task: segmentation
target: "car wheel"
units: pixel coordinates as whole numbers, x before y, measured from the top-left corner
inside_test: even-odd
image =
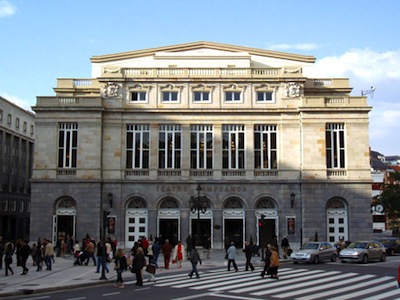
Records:
[[[381,259],[380,261],[383,262],[387,261],[386,260],[386,255],[384,254],[382,254]]]
[[[319,256],[315,256],[313,260],[314,265],[315,264],[318,264],[320,260],[319,261]]]
[[[293,264],[298,264],[298,262],[297,261],[293,261]]]
[[[364,254],[362,258],[362,262],[365,264],[368,263],[368,255]]]
[[[341,263],[346,263],[346,261],[342,260],[341,259]]]
[[[336,262],[337,258],[336,254],[333,254],[331,258],[331,262]]]

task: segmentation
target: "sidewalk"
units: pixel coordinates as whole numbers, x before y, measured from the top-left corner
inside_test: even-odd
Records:
[[[33,265],[30,257],[26,266],[30,269],[27,275],[20,275],[22,272],[22,268],[12,264],[14,275],[5,276],[4,263],[3,268],[0,272],[0,297],[4,297],[21,294],[29,294],[41,292],[59,290],[98,284],[109,284],[116,280],[116,273],[112,262],[109,267],[110,271],[106,274],[107,280],[100,280],[101,272],[96,274],[96,268],[91,260],[88,266],[73,266],[74,259],[71,255],[64,258],[55,257],[55,261],[50,272],[44,269],[38,273]],[[202,265],[198,267],[200,272],[203,268],[226,266],[227,262],[224,258],[225,254],[224,250],[211,250],[210,259],[205,258],[206,254],[202,249],[199,253],[202,259]],[[181,269],[178,269],[175,264],[170,265],[169,271],[163,268],[163,258],[161,254],[158,261],[159,268],[156,275],[163,275],[175,272],[185,271],[189,272],[192,266],[188,260],[184,261]],[[239,248],[236,261],[239,267],[239,270],[243,270],[245,262],[245,255]],[[124,281],[136,281],[135,275],[128,271],[123,274]],[[253,258],[254,266],[262,266],[261,258],[257,256]],[[145,280],[149,277],[145,274]],[[15,256],[13,260],[15,263]]]

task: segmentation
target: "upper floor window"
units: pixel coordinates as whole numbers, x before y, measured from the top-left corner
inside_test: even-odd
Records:
[[[346,168],[345,159],[346,152],[345,145],[345,129],[343,123],[327,123],[326,126],[326,158],[327,168]]]
[[[13,115],[9,114],[7,116],[7,124],[10,125],[12,124],[12,116]]]
[[[228,102],[240,102],[241,100],[241,92],[238,92],[229,91],[225,92],[225,101]]]
[[[162,101],[165,102],[177,102],[178,100],[178,92],[173,92],[169,91],[171,92],[162,92]]]
[[[254,125],[254,161],[256,169],[277,169],[277,129],[276,125]]]
[[[58,168],[76,168],[77,164],[77,159],[78,127],[78,123],[59,123],[59,130],[58,153]]]
[[[223,156],[223,169],[245,169],[245,129],[244,125],[223,125],[222,130],[223,148],[222,146]]]
[[[181,169],[181,153],[182,149],[181,142],[181,125],[160,125],[159,130],[159,169]]]
[[[261,91],[257,92],[257,102],[273,102],[273,92],[269,91]]]
[[[193,94],[193,98],[194,102],[209,102],[210,100],[210,92],[194,92]]]
[[[131,101],[134,102],[147,102],[147,93],[145,92],[132,91],[131,94]]]
[[[149,169],[149,164],[150,136],[150,132],[149,125],[132,125],[127,125],[126,140],[126,168],[131,169]]]
[[[190,163],[191,169],[213,169],[213,125],[191,125],[191,154]]]
[[[27,130],[27,123],[28,122],[24,121],[23,126],[23,130],[26,134]]]
[[[3,110],[0,109],[0,122],[4,121],[3,120]]]
[[[17,116],[15,124],[16,129],[19,129],[20,125],[20,120]]]

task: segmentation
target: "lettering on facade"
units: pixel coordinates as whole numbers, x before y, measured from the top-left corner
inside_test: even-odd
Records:
[[[247,187],[245,186],[201,186],[203,191],[209,193],[215,193],[219,192],[219,193],[223,192],[228,193],[240,193],[247,192]],[[158,185],[156,189],[158,191],[156,192],[167,193],[175,193],[182,192],[189,193],[195,191],[195,188],[191,189],[186,185]]]

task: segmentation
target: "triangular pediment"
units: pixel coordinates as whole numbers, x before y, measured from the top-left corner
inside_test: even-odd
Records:
[[[315,63],[315,57],[311,56],[301,55],[282,52],[273,51],[262,49],[211,42],[199,41],[200,42],[187,43],[161,47],[125,52],[91,57],[91,63],[107,63],[111,62],[138,58],[152,56],[156,58],[159,57],[181,57],[185,56],[192,57],[209,57],[213,56],[224,57],[242,57],[255,55],[256,56],[306,63]]]

